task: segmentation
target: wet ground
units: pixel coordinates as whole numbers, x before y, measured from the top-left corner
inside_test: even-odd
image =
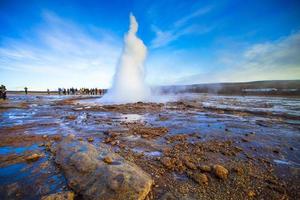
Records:
[[[54,162],[55,156],[50,147],[60,141],[62,137],[72,133],[80,140],[87,140],[96,146],[102,143],[110,145],[115,151],[126,159],[135,163],[151,175],[155,183],[147,199],[300,199],[300,98],[284,97],[236,96],[226,96],[195,94],[190,94],[185,96],[170,98],[174,101],[162,103],[141,103],[118,105],[104,105],[97,103],[100,97],[76,96],[37,96],[9,95],[8,100],[0,102],[0,199],[39,199],[43,196],[50,194],[69,190],[67,182],[59,167]],[[39,156],[36,160],[29,157],[35,154]]]

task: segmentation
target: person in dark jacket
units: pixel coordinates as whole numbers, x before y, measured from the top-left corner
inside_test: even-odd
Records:
[[[0,90],[0,98],[4,99],[5,101],[6,97],[6,87],[3,85],[1,85]]]
[[[26,86],[24,89],[25,91],[26,96],[28,93],[28,88]]]

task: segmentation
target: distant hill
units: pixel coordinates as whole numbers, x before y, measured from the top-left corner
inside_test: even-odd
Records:
[[[225,94],[231,94],[254,95],[293,95],[300,96],[300,80],[273,80],[269,81],[264,81],[244,82],[222,83],[200,84],[173,86],[162,86],[161,89],[163,93],[202,93]]]

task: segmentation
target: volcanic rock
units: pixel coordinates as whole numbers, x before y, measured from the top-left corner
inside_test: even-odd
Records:
[[[204,172],[211,172],[211,167],[208,165],[202,165],[198,167],[200,168],[199,169]]]
[[[55,141],[61,141],[62,137],[60,135],[56,135],[51,138]]]
[[[249,191],[248,193],[248,197],[252,198],[256,196],[256,195],[254,191]]]
[[[50,142],[46,142],[45,145],[44,145],[46,150],[49,151],[51,150],[52,143]]]
[[[111,158],[111,157],[106,156],[106,157],[103,158],[103,160],[105,163],[110,164],[113,162]]]
[[[97,149],[94,145],[87,143],[89,142],[75,140],[73,135],[66,138],[57,145],[56,163],[60,165],[66,177],[68,184],[72,190],[80,195],[84,199],[110,200],[125,199],[137,199],[141,200],[145,198],[150,190],[153,183],[153,181],[149,175],[133,163],[131,163],[112,151],[108,145],[102,144]],[[104,160],[105,156],[110,158],[114,161],[108,165]]]
[[[224,167],[221,165],[214,165],[214,172],[217,177],[224,180],[227,179],[228,175],[228,170]]]
[[[48,195],[41,198],[41,200],[73,200],[74,198],[74,193],[69,191],[65,192],[62,192]]]
[[[42,155],[35,153],[31,155],[26,157],[25,160],[29,162],[32,162],[37,161],[41,156],[42,158]]]
[[[187,159],[185,161],[185,165],[190,169],[194,170],[197,169],[197,166],[192,162]]]
[[[94,138],[90,137],[86,140],[89,142],[93,142],[94,140]]]
[[[233,168],[234,172],[235,172],[239,175],[242,175],[244,172],[242,168],[240,167],[235,167]]]
[[[191,174],[190,177],[196,182],[200,184],[208,185],[208,180],[209,182],[207,175],[203,173],[194,173],[196,174]]]
[[[70,115],[65,117],[67,118],[65,119],[74,120],[77,118],[75,115]]]
[[[170,157],[164,157],[161,159],[161,163],[168,169],[172,169],[173,165],[172,161]]]

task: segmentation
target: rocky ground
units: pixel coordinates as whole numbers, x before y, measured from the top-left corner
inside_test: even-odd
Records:
[[[11,95],[7,101],[0,102],[0,199],[117,199],[207,199],[300,199],[300,120],[300,100],[296,98],[266,97],[242,97],[197,95],[192,98],[185,98],[165,103],[139,103],[119,105],[102,105],[95,102],[98,98],[84,97],[31,96]]]

